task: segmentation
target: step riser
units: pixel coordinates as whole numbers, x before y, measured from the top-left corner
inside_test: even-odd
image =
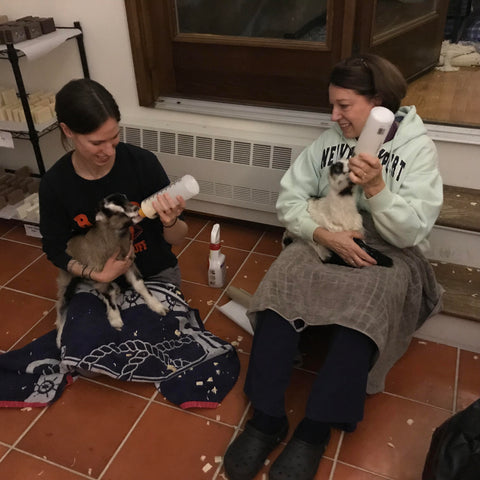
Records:
[[[476,268],[480,268],[480,234],[475,232],[465,231],[439,226],[435,226],[432,231],[429,238],[430,244],[430,248],[426,255],[430,260],[432,260],[470,266]]]
[[[439,159],[439,167],[444,184],[468,188],[480,189],[480,145],[444,141],[436,139],[435,143],[438,151]]]

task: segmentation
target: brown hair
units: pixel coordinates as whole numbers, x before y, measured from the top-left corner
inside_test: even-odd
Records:
[[[384,58],[373,54],[364,54],[351,57],[342,61],[335,65],[331,73],[329,83],[336,86],[352,90],[359,94],[367,97],[371,99],[378,99],[380,105],[386,107],[395,113],[400,106],[401,101],[405,95],[407,90],[407,84],[403,76],[396,66]]]
[[[115,100],[108,90],[99,83],[90,79],[84,78],[72,80],[64,85],[56,95],[56,101],[55,106],[58,123],[64,122],[72,132],[83,134],[88,134],[93,132],[99,128],[102,124],[110,118],[120,121],[120,112],[117,104]],[[61,131],[61,139],[64,146],[68,151],[68,142],[62,129]]]

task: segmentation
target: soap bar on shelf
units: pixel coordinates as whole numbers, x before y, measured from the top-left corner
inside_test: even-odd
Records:
[[[7,22],[7,23],[0,25],[0,44],[12,43],[13,44],[21,42],[27,40],[25,29],[23,26],[14,22]]]
[[[22,26],[25,30],[27,40],[28,39],[33,39],[38,37],[42,35],[42,31],[39,22],[35,20],[30,20],[26,21],[18,21],[16,22],[17,24]]]
[[[56,30],[56,29],[53,17],[46,17],[28,16],[27,16],[17,19],[17,21],[34,21],[39,23],[41,29],[41,33],[44,34],[50,33]]]

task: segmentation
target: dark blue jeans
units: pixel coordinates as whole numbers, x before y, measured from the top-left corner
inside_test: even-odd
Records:
[[[354,430],[356,425],[363,417],[368,373],[377,347],[370,338],[355,330],[337,325],[329,327],[308,327],[318,329],[329,328],[331,332],[329,346],[325,360],[317,374],[306,405],[305,416],[313,420],[328,423],[348,431]],[[257,322],[245,385],[245,391],[254,408],[272,416],[279,417],[285,415],[285,393],[289,383],[301,335],[281,316],[270,310],[257,313]]]

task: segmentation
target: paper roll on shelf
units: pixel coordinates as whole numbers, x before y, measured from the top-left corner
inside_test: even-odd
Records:
[[[235,323],[247,332],[253,336],[253,329],[249,320],[246,314],[247,309],[233,300],[231,300],[226,304],[222,306],[217,306],[218,309]]]
[[[220,311],[248,333],[253,335],[253,329],[249,319],[246,314],[250,302],[251,294],[242,289],[231,286],[226,290],[227,295],[233,300],[222,306],[216,306]]]
[[[252,295],[248,292],[243,289],[232,286],[227,288],[225,293],[234,301],[241,305],[247,309],[248,309]]]

